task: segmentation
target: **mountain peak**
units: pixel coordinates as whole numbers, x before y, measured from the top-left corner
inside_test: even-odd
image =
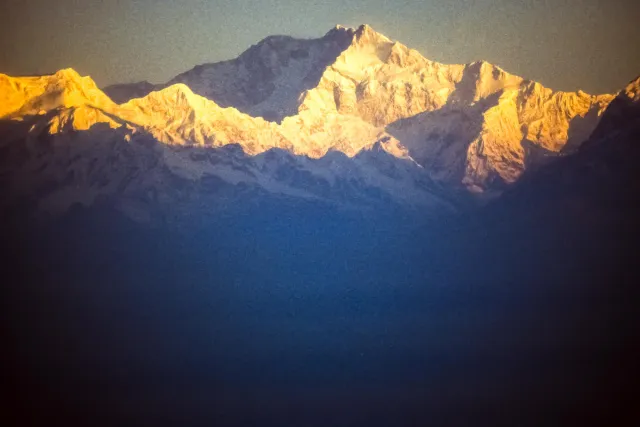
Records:
[[[369,33],[376,33],[375,31],[370,25],[366,24],[360,24],[356,30],[357,33],[362,33],[360,34]]]
[[[354,43],[363,44],[370,42],[378,43],[383,42],[392,42],[389,38],[376,31],[368,24],[362,24],[355,28],[345,26],[338,24],[326,33],[325,37],[330,37],[336,35],[347,35],[353,38],[352,40]]]
[[[392,42],[389,38],[380,33],[376,32],[372,27],[367,24],[361,24],[355,32],[355,41],[361,44],[369,43]]]
[[[66,68],[58,71],[52,75],[49,84],[55,84],[60,88],[62,88],[66,91],[78,90],[85,92],[98,90],[97,84],[95,82],[90,76],[81,76],[77,71],[72,68]]]
[[[59,69],[56,73],[52,74],[57,77],[57,78],[75,80],[80,80],[82,77],[79,73],[72,68],[65,68],[60,70]]]
[[[215,102],[202,97],[196,94],[186,85],[182,83],[176,83],[163,89],[151,92],[146,96],[142,98],[133,99],[127,103],[122,105],[123,109],[133,108],[149,112],[160,112],[165,111],[164,115],[177,114],[178,111],[187,112],[191,112],[195,114],[205,110],[219,108]]]
[[[101,108],[109,108],[113,106],[112,101],[100,90],[91,78],[87,76],[83,77],[70,67],[49,75],[40,76],[14,77],[0,75],[0,117],[11,117],[15,115],[20,116],[38,114],[42,112],[61,107],[68,108],[86,105],[91,105]]]

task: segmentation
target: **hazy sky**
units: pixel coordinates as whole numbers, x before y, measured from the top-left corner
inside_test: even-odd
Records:
[[[640,0],[634,0],[385,0],[143,0],[133,1],[111,0],[0,0],[0,72],[14,75],[49,73],[61,68],[71,67],[84,75],[90,75],[101,85],[142,80],[160,83],[198,64],[233,58],[269,34],[285,34],[303,37],[320,37],[336,24],[351,26],[368,23],[377,31],[420,51],[427,58],[447,63],[463,63],[484,59],[518,75],[539,81],[550,88],[561,90],[583,90],[593,93],[617,91],[640,73]]]

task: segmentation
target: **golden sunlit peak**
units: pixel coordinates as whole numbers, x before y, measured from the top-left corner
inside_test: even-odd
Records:
[[[360,43],[367,43],[374,42],[372,43],[390,42],[391,40],[383,34],[377,32],[370,26],[366,24],[361,24],[355,32],[356,40]]]
[[[65,69],[58,70],[54,75],[57,77],[61,78],[65,78],[80,79],[82,76],[76,71],[72,68],[63,68]]]

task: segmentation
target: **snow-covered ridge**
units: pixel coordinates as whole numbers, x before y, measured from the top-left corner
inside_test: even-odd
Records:
[[[144,215],[161,205],[165,209],[191,209],[184,205],[216,210],[218,188],[246,188],[275,195],[342,204],[377,203],[388,200],[397,203],[430,209],[451,209],[450,205],[432,190],[438,188],[395,140],[357,118],[348,118],[336,113],[324,117],[305,114],[285,120],[281,125],[244,114],[233,108],[222,108],[212,101],[195,94],[185,84],[176,84],[120,105],[94,93],[92,79],[72,73],[59,73],[55,79],[2,78],[0,91],[14,95],[16,86],[40,98],[55,93],[47,109],[23,107],[36,105],[31,98],[13,104],[11,111],[0,124],[0,148],[3,152],[0,167],[3,186],[19,199],[31,199],[42,210],[52,213],[64,212],[74,204],[91,205],[107,199],[132,216]],[[10,204],[12,198],[7,197],[0,205]],[[18,109],[25,114],[12,113]]]
[[[382,131],[354,117],[345,117],[336,113],[319,115],[308,112],[286,119],[281,125],[256,117],[252,117],[231,107],[222,108],[213,101],[193,93],[188,86],[178,83],[120,105],[115,104],[98,89],[90,77],[81,77],[71,70],[64,70],[54,75],[38,78],[1,76],[0,91],[11,101],[4,104],[7,112],[3,116],[17,119],[34,115],[44,115],[51,111],[57,112],[54,118],[46,116],[50,123],[65,122],[68,129],[85,130],[98,123],[106,123],[113,127],[117,122],[148,133],[161,142],[173,145],[223,146],[230,143],[240,144],[246,154],[256,155],[272,148],[283,148],[295,154],[318,158],[332,150],[341,151],[351,157],[361,150],[388,136]],[[51,134],[57,132],[61,127],[54,124],[48,128]],[[390,147],[396,143],[388,138],[385,145]],[[400,147],[392,147],[390,151],[399,152]],[[73,109],[73,115],[66,110]]]
[[[268,37],[233,60],[199,66],[176,77],[165,85],[135,84],[132,93],[146,93],[119,105],[110,100],[89,77],[81,77],[72,70],[63,70],[51,76],[17,78],[0,75],[0,117],[21,120],[39,114],[47,124],[36,126],[34,132],[44,128],[51,134],[62,134],[70,130],[89,130],[94,124],[111,129],[123,128],[132,134],[148,135],[169,146],[220,147],[237,143],[246,155],[256,156],[274,149],[283,149],[295,155],[318,159],[332,152],[340,152],[351,158],[378,145],[394,157],[412,162],[431,179],[453,186],[463,186],[473,191],[493,189],[516,181],[525,170],[558,153],[575,149],[595,128],[601,114],[613,98],[609,95],[593,96],[580,92],[574,93],[556,92],[482,61],[464,65],[447,65],[428,60],[419,53],[363,25],[355,29],[336,26],[321,38],[304,40],[283,36]],[[117,88],[119,98],[126,99],[127,85]]]
[[[448,65],[428,60],[418,52],[377,32],[367,24],[354,29],[337,26],[321,38],[305,40],[284,36],[269,36],[232,61],[201,65],[174,78],[169,83],[182,82],[197,93],[225,107],[233,107],[249,115],[281,123],[283,132],[292,143],[294,152],[317,156],[336,148],[352,155],[363,146],[356,135],[369,135],[363,138],[370,142],[374,135],[392,134],[434,178],[479,191],[516,181],[525,169],[561,152],[572,152],[590,135],[607,105],[614,98],[610,95],[592,96],[580,91],[575,93],[555,92],[539,84],[511,74],[485,61]],[[450,119],[456,110],[464,117],[474,117],[475,122],[465,125]],[[298,133],[309,137],[295,139]]]

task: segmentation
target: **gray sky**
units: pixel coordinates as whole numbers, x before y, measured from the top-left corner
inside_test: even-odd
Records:
[[[233,58],[268,35],[281,34],[303,37],[320,37],[336,24],[351,26],[368,23],[376,30],[417,50],[430,59],[446,63],[466,63],[481,59],[494,63],[509,72],[538,81],[555,90],[584,90],[591,93],[615,92],[640,73],[640,0],[450,0],[446,1],[420,0],[155,0],[122,1],[118,0],[0,0],[0,72],[12,75],[49,73],[70,66],[83,75],[91,75],[99,85],[144,80],[160,83],[198,64]]]

